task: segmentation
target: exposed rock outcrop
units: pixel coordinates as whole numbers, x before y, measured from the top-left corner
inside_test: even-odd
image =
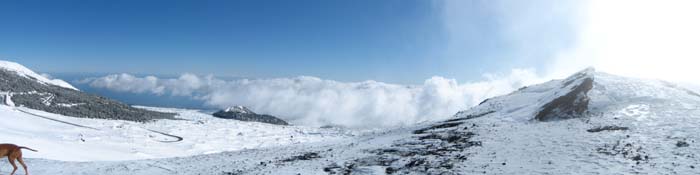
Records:
[[[563,81],[562,88],[569,91],[564,91],[562,95],[543,105],[541,109],[535,117],[536,120],[543,121],[574,118],[581,116],[587,111],[590,99],[587,94],[593,87],[594,79],[593,75],[594,69],[589,68],[570,77]]]

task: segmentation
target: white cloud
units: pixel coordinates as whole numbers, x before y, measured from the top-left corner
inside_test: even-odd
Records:
[[[90,86],[97,87],[101,87],[108,88],[112,90],[123,92],[129,92],[142,93],[147,92],[162,95],[164,92],[164,87],[158,83],[158,78],[153,76],[141,77],[136,77],[132,75],[128,74],[115,74],[95,79],[91,79],[88,81],[82,81],[85,82],[89,82]]]
[[[559,75],[568,74],[575,70],[592,64],[599,70],[620,75],[638,77],[655,78],[673,81],[690,82],[700,82],[700,69],[696,69],[699,64],[700,48],[698,44],[700,40],[700,22],[698,18],[700,14],[700,1],[686,0],[653,1],[647,0],[617,0],[613,1],[594,0],[586,1],[579,10],[580,18],[571,19],[580,23],[580,27],[577,31],[577,42],[573,48],[561,51],[549,69],[552,74]]]
[[[484,73],[495,69],[506,70],[511,67],[535,67],[539,69],[544,67],[542,63],[547,61],[562,49],[570,47],[573,41],[577,26],[575,18],[578,14],[576,8],[583,2],[572,0],[533,0],[527,1],[493,0],[480,1],[464,0],[448,0],[442,1],[442,21],[449,39],[446,46],[447,57],[452,57],[451,62],[459,62],[475,56],[488,55],[480,59],[491,59],[502,67],[486,69]],[[463,68],[461,64],[457,64],[458,69]]]
[[[149,93],[161,95],[189,96],[202,101],[209,105],[222,108],[234,105],[245,105],[257,112],[275,115],[298,124],[316,126],[332,124],[354,127],[374,127],[403,125],[424,121],[444,119],[450,117],[459,110],[463,110],[478,103],[486,98],[507,93],[523,86],[542,81],[532,70],[515,69],[509,75],[485,75],[486,81],[459,84],[456,80],[439,77],[433,77],[424,81],[422,85],[407,86],[373,81],[355,82],[342,82],[306,76],[290,78],[264,79],[246,79],[227,81],[208,76],[198,76],[191,74],[184,74],[178,78],[163,79],[152,76],[138,77],[127,74],[110,75],[98,78],[85,79],[82,83],[88,83],[93,87],[110,89],[116,91],[139,93]]]

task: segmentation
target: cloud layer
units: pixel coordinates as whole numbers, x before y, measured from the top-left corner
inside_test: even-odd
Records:
[[[444,119],[450,117],[459,110],[463,110],[478,103],[486,98],[507,93],[526,85],[542,81],[532,70],[514,69],[507,75],[484,75],[485,81],[459,84],[456,80],[436,76],[426,80],[420,85],[399,85],[374,81],[354,82],[342,82],[306,76],[290,78],[224,80],[208,76],[199,76],[191,74],[183,74],[177,78],[160,78],[152,76],[139,77],[128,74],[117,74],[96,78],[85,79],[81,83],[88,83],[92,87],[108,89],[121,92],[146,93],[160,95],[185,96],[202,101],[211,106],[222,108],[234,105],[244,105],[260,113],[271,114],[300,125],[320,126],[325,125],[339,125],[353,127],[375,127],[405,125],[425,121]]]

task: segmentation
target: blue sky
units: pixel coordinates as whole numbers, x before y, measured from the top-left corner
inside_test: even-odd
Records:
[[[341,81],[375,80],[384,82],[416,84],[436,75],[467,81],[477,80],[485,73],[503,73],[515,68],[541,68],[554,53],[572,44],[573,24],[569,23],[571,3],[560,1],[439,1],[417,0],[355,0],[351,1],[319,0],[274,1],[270,0],[233,1],[180,1],[168,0],[130,1],[99,1],[66,0],[62,1],[1,1],[0,7],[0,58],[18,62],[39,72],[62,73],[118,73],[176,75],[186,72],[195,74],[263,78],[306,75]]]

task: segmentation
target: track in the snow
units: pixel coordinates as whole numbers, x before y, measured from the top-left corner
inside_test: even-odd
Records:
[[[21,112],[34,116],[49,120],[74,126],[84,128],[96,130],[100,130],[99,129],[87,126],[77,124],[69,122],[56,119],[49,117],[44,116],[36,114],[23,110],[20,108],[14,108]]]
[[[53,121],[73,126],[90,129],[96,130],[100,130],[99,129],[91,127],[73,123],[56,119],[49,117],[36,114],[24,110],[20,108],[16,108],[18,111],[34,116]],[[179,136],[174,135],[158,131],[149,129],[146,129],[146,130],[166,136],[170,137],[175,138],[175,140],[169,141],[164,141],[158,140],[158,142],[170,143],[179,142],[183,140],[184,140],[184,138]]]
[[[183,139],[183,138],[179,136],[173,135],[166,133],[162,132],[149,129],[146,129],[146,130],[156,133],[167,136],[175,138],[177,140],[171,141],[161,141],[159,140],[158,142],[170,143],[179,142],[185,139]]]

